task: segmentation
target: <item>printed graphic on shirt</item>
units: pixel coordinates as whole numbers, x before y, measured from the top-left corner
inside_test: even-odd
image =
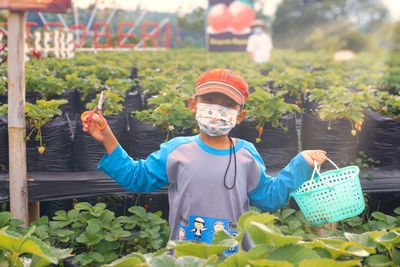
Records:
[[[194,232],[194,240],[202,241],[203,231],[205,231],[208,229],[204,227],[205,223],[204,219],[200,217],[196,217],[194,220],[193,225],[194,229],[189,230],[192,232]]]
[[[185,240],[186,238],[186,231],[184,227],[180,227],[178,231],[178,240]]]
[[[178,229],[177,238],[179,240],[185,240],[197,242],[201,242],[211,244],[216,233],[222,230],[229,232],[234,238],[237,234],[236,229],[231,229],[228,227],[235,224],[229,223],[229,219],[213,218],[197,216],[189,216],[189,219],[187,220],[188,224],[184,225],[181,223]],[[235,246],[226,250],[224,253],[226,255],[237,253],[239,247]]]

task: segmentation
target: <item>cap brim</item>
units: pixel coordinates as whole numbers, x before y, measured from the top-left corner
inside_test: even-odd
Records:
[[[204,94],[213,93],[220,93],[225,95],[233,100],[240,105],[244,105],[244,101],[243,97],[232,91],[232,89],[220,86],[213,85],[211,86],[205,86],[201,88],[196,91],[195,96],[204,95]]]

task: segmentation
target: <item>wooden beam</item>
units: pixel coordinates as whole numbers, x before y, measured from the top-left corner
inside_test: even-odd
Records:
[[[9,166],[10,188],[10,206],[11,212],[14,218],[22,220],[26,226],[28,222],[28,195],[27,176],[26,153],[26,145],[25,140],[26,134],[25,111],[24,113],[25,99],[25,56],[26,16],[24,12],[16,12],[10,11],[8,18],[8,124],[9,146]]]

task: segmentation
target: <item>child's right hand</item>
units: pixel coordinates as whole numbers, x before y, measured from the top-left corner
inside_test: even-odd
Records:
[[[107,138],[111,138],[112,134],[110,127],[107,125],[105,129],[102,130],[97,126],[106,123],[105,118],[101,118],[97,113],[93,114],[91,121],[89,117],[90,116],[83,117],[82,120],[83,127],[82,130],[87,133],[91,135],[97,140],[103,143],[104,144],[107,140]]]

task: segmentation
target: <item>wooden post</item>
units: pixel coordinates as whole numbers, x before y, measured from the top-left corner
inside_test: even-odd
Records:
[[[25,99],[25,43],[26,27],[25,25],[26,17],[24,12],[18,12],[10,11],[8,18],[8,125],[9,147],[9,167],[10,189],[10,204],[11,212],[14,218],[22,220],[26,226],[28,222],[28,195],[27,176],[26,153],[26,145],[25,140],[26,134],[25,111],[24,113]]]

